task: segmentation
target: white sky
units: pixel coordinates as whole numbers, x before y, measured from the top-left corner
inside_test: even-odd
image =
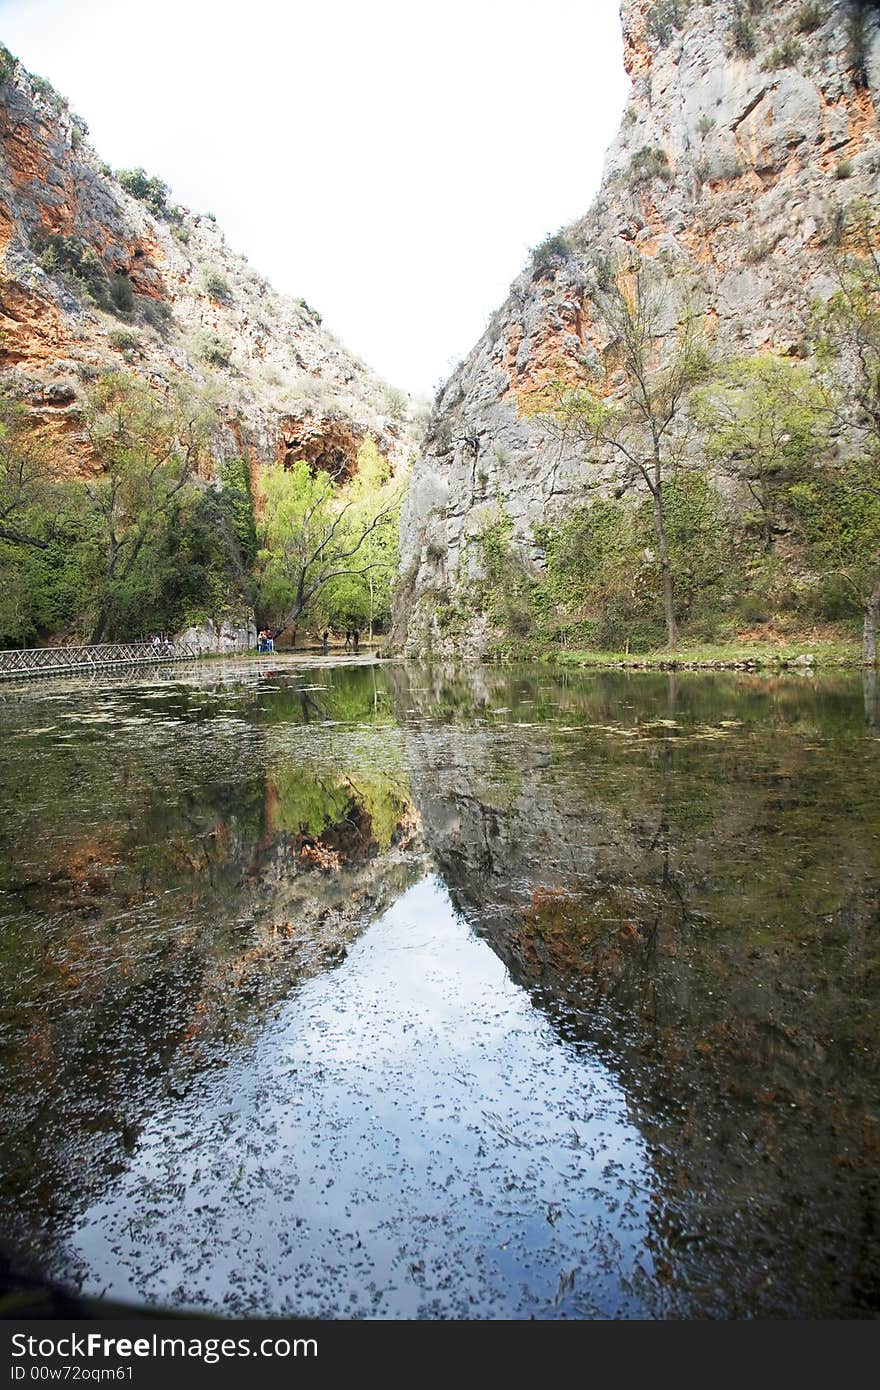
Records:
[[[604,152],[617,129],[626,93],[617,0],[301,0],[148,0],[0,0],[0,39],[32,70],[48,78],[87,122],[97,153],[115,168],[141,165],[170,184],[174,198],[197,211],[214,211],[232,249],[240,251],[282,291],[306,297],[347,345],[394,385],[425,395],[473,345],[536,242],[586,211],[598,186]]]

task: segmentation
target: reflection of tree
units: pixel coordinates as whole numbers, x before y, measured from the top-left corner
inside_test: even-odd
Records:
[[[110,746],[82,724],[75,744],[55,747],[36,738],[29,757],[9,740],[0,748],[0,778],[15,798],[16,814],[0,822],[3,867],[0,873],[0,1032],[5,1118],[0,1163],[15,1218],[8,1235],[46,1258],[72,1218],[125,1164],[140,1127],[156,1106],[185,1091],[191,1078],[261,1026],[268,1012],[304,978],[339,961],[350,941],[423,871],[407,787],[396,772],[380,773],[356,755],[333,764],[300,746],[293,758],[289,741],[304,725],[303,702],[297,690],[271,692],[286,708],[276,728],[257,686],[244,690],[227,688],[119,692]],[[307,698],[323,719],[322,705],[386,723],[388,705],[377,699],[371,671],[362,670],[359,685],[344,679]],[[3,710],[17,730],[33,720],[38,703]],[[42,774],[39,803],[29,793],[37,763]],[[83,715],[94,706],[94,692],[84,693]],[[248,738],[241,735],[243,709],[251,720]],[[310,838],[319,853],[300,853]]]
[[[880,704],[878,704],[878,681],[876,668],[864,667],[863,672],[863,684],[865,715],[865,722],[868,730],[875,732],[880,728]]]

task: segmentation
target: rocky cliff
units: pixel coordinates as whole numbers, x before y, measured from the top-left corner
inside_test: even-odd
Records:
[[[633,86],[619,135],[609,151],[600,193],[584,219],[539,247],[473,350],[440,391],[424,451],[416,464],[402,532],[396,639],[405,651],[443,650],[455,644],[435,623],[437,605],[466,591],[475,564],[468,544],[504,506],[524,562],[540,572],[543,554],[533,527],[584,498],[582,456],[552,434],[530,406],[552,378],[603,383],[614,373],[613,340],[596,302],[603,257],[637,254],[687,271],[701,288],[714,347],[718,354],[766,351],[795,356],[809,351],[805,332],[813,301],[832,290],[827,251],[844,208],[858,199],[877,200],[880,145],[876,105],[880,91],[880,8],[870,0],[774,0],[622,0],[625,62]],[[474,624],[466,640],[477,653],[488,635]]]
[[[212,395],[223,422],[218,455],[245,454],[254,464],[306,457],[321,467],[350,469],[368,431],[391,462],[399,465],[411,455],[415,441],[408,398],[385,385],[321,326],[320,315],[304,302],[276,293],[266,279],[229,248],[213,216],[175,207],[158,178],[116,178],[89,144],[86,125],[44,79],[31,75],[5,50],[0,50],[0,387],[28,403],[36,425],[52,445],[58,466],[69,472],[88,473],[92,463],[81,427],[81,390],[91,378],[120,367],[145,377],[160,392],[181,373]]]

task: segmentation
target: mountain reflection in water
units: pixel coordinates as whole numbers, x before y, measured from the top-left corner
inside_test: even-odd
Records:
[[[447,673],[403,666],[216,666],[151,682],[24,686],[2,690],[0,868],[5,1226],[20,1247],[92,1292],[220,1309],[346,1316],[873,1316],[880,1300],[878,1214],[877,924],[880,874],[876,690],[856,677],[554,675],[534,668]]]

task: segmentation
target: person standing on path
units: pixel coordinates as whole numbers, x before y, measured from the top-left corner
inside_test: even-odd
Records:
[[[322,648],[324,656],[328,654],[328,649],[329,631],[325,630],[322,634]]]
[[[358,629],[354,628],[352,636],[353,636],[353,649],[355,653],[359,653],[359,638],[360,634]]]

